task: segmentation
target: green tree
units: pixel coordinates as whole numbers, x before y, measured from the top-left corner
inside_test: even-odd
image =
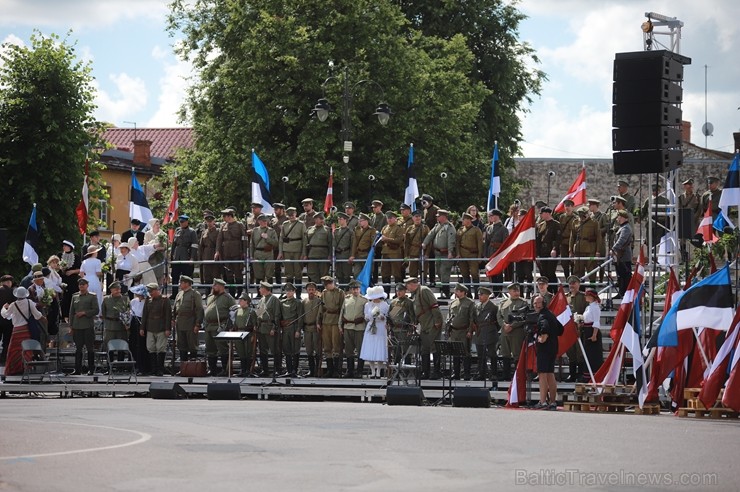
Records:
[[[364,210],[370,197],[368,174],[376,176],[374,195],[393,207],[400,203],[406,183],[404,172],[409,143],[414,142],[418,181],[422,192],[433,194],[442,203],[443,187],[440,172],[447,171],[450,176],[446,184],[450,207],[461,208],[485,198],[491,149],[482,147],[476,128],[482,105],[491,92],[474,74],[475,58],[462,34],[443,37],[425,34],[414,28],[395,2],[384,0],[288,0],[282,1],[252,0],[243,2],[173,2],[169,25],[172,33],[182,33],[184,40],[178,47],[178,54],[192,61],[198,73],[182,112],[183,120],[191,122],[197,135],[196,148],[182,157],[180,172],[182,179],[190,179],[190,202],[195,208],[235,205],[244,212],[250,200],[250,150],[254,147],[270,171],[274,200],[282,199],[280,176],[289,176],[288,192],[291,206],[305,196],[323,197],[330,165],[335,171],[335,201],[340,202],[343,174],[340,134],[341,80],[330,80],[325,95],[337,111],[324,123],[310,117],[310,110],[322,94],[321,84],[330,75],[341,79],[346,68],[351,82],[370,79],[382,85],[383,92],[374,83],[360,84],[353,91],[352,127],[354,148],[350,158],[350,199],[360,201]],[[381,127],[371,115],[379,101],[387,102],[395,112],[388,127]]]
[[[9,198],[0,211],[0,223],[10,231],[7,254],[0,259],[2,270],[18,275],[23,274],[29,269],[21,261],[23,244],[33,203],[37,203],[37,218],[40,232],[39,257],[43,262],[49,254],[59,251],[62,239],[80,241],[74,209],[80,201],[85,159],[92,148],[99,146],[97,126],[92,117],[94,108],[92,80],[89,64],[78,61],[74,45],[56,35],[46,37],[34,32],[29,47],[5,44],[1,55],[0,80],[0,168]],[[90,201],[95,204],[103,188],[96,185],[100,167],[91,165]]]

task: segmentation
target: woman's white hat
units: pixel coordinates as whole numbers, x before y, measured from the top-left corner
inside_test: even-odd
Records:
[[[384,299],[388,297],[384,290],[383,286],[368,287],[365,297],[369,300],[380,299]]]

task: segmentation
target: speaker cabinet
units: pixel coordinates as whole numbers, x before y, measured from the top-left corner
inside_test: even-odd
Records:
[[[456,387],[453,392],[453,407],[465,407],[490,408],[491,404],[491,396],[489,388],[465,387]]]
[[[638,151],[615,152],[613,155],[613,161],[614,173],[618,175],[633,174],[650,174],[666,172],[678,168],[682,163],[682,150],[640,150]]]
[[[686,208],[678,208],[678,235],[679,239],[691,240],[695,235],[697,230],[697,225],[694,217],[693,210]]]
[[[389,406],[393,405],[406,406],[422,406],[425,399],[422,388],[417,386],[388,386],[386,392],[386,402]]]
[[[207,386],[207,396],[209,400],[241,400],[241,394],[240,385],[237,383],[209,383]]]
[[[176,399],[187,398],[187,392],[181,387],[179,383],[163,382],[151,382],[149,389],[150,397],[153,399]]]

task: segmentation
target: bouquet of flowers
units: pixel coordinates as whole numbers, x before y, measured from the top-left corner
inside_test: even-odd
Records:
[[[165,249],[168,244],[168,236],[166,232],[161,230],[157,233],[157,234],[155,238],[155,246],[161,246]]]
[[[372,320],[370,328],[370,332],[371,334],[375,334],[377,333],[377,329],[376,322],[377,318],[380,317],[380,310],[379,306],[374,306],[371,310]]]
[[[132,313],[130,309],[127,309],[119,313],[119,318],[123,325],[128,329],[130,326],[132,318]]]
[[[584,317],[582,314],[574,313],[573,316],[574,322],[579,325],[583,323],[584,321]]]
[[[68,266],[68,263],[63,259],[61,259],[59,263],[60,269],[60,270],[64,271],[67,270]]]
[[[42,297],[40,301],[44,306],[50,306],[54,300],[55,296],[55,292],[53,289],[49,288],[45,288]]]

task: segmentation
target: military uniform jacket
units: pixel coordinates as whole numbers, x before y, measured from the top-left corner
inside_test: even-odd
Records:
[[[249,307],[245,308],[239,307],[236,311],[234,322],[235,331],[253,331],[256,326],[258,321],[255,311]]]
[[[502,328],[508,321],[508,317],[511,312],[515,310],[519,311],[523,307],[527,306],[527,302],[521,298],[514,299],[508,298],[500,304],[497,316],[498,323]],[[525,325],[525,321],[516,321],[511,324],[512,328],[519,328]]]
[[[270,223],[270,225],[275,231],[278,238],[280,237],[282,229],[283,223],[287,222],[287,218],[284,214],[279,217],[273,217]]]
[[[475,307],[475,321],[477,328],[479,343],[493,343],[496,339],[500,328],[498,324],[498,308],[490,299],[484,303],[478,303]]]
[[[366,258],[373,244],[376,234],[376,230],[371,227],[364,229],[358,227],[354,232],[355,239],[352,245],[352,251],[351,256],[357,258]]]
[[[243,224],[237,221],[229,223],[225,221],[218,230],[216,250],[219,254],[221,259],[226,260],[238,260],[243,258],[243,255],[246,250],[246,230]]]
[[[268,294],[260,299],[256,310],[258,321],[259,332],[265,334],[281,326],[282,312],[280,300],[274,294]]]
[[[415,316],[413,302],[408,296],[403,298],[395,298],[390,302],[389,313],[389,321],[392,327],[396,330],[404,330],[408,329],[410,324],[415,324],[416,321]]]
[[[73,295],[71,302],[69,316],[72,330],[92,329],[94,326],[94,317],[99,314],[99,307],[97,297],[95,294],[89,292],[85,296],[78,292]],[[83,311],[86,315],[77,319],[76,314]]]
[[[335,229],[333,241],[335,257],[341,259],[345,259],[349,258],[353,249],[355,237],[353,231],[348,227],[340,227]]]
[[[509,232],[505,225],[501,222],[487,225],[486,227],[484,237],[484,253],[486,257],[489,257],[496,253],[506,239],[508,238]]]
[[[364,331],[365,327],[364,311],[364,307],[368,300],[364,297],[350,295],[345,299],[341,309],[341,313],[339,325],[340,329],[349,330]]]
[[[319,311],[319,321],[321,325],[338,325],[341,309],[343,305],[345,297],[345,292],[338,288],[334,288],[333,290],[325,289],[320,296],[324,303],[324,304]]]
[[[121,295],[117,297],[110,295],[104,297],[101,307],[101,316],[103,320],[104,330],[125,330],[126,328],[120,318],[120,314],[130,310],[130,305],[128,297]]]
[[[627,211],[629,211],[631,214],[634,213],[636,206],[636,202],[635,198],[632,194],[628,193],[624,193],[626,194],[620,195],[621,196],[625,199],[626,203],[625,207]]]
[[[206,331],[217,331],[225,329],[229,316],[229,309],[236,304],[235,300],[229,293],[225,292],[217,296],[212,294],[208,296],[204,313],[204,322]]]
[[[288,220],[283,226],[281,232],[279,244],[279,250],[280,254],[291,253],[306,256],[306,228],[305,224],[297,220],[293,221]]]
[[[690,209],[695,219],[699,218],[702,212],[702,209],[699,195],[695,193],[688,195],[684,191],[678,198],[678,204],[679,208]]]
[[[544,257],[550,257],[552,249],[557,249],[561,243],[560,223],[553,219],[551,220],[541,221],[537,227],[536,244],[537,256]]]
[[[612,249],[616,255],[616,260],[619,262],[631,262],[632,258],[632,241],[633,235],[632,228],[629,222],[624,222],[617,231]]]
[[[381,213],[376,213],[370,218],[372,219],[369,224],[369,226],[377,231],[381,231],[387,224],[387,219],[384,213],[380,212]]]
[[[423,332],[427,332],[436,328],[441,328],[443,321],[437,300],[430,288],[426,286],[420,285],[414,294],[413,299],[413,305],[415,314]]]
[[[530,301],[530,305],[533,309],[534,307],[534,299],[538,296],[542,296],[544,300],[544,307],[548,307],[553,298],[553,294],[549,292],[548,292],[544,294],[538,291],[531,297]]]
[[[603,255],[605,254],[606,240],[606,236],[610,225],[609,222],[609,217],[605,214],[599,211],[591,215],[591,219],[596,222],[599,227],[599,231],[602,238],[602,249],[599,250],[599,253]]]
[[[701,213],[705,213],[711,199],[712,210],[711,211],[714,220],[719,212],[719,203],[722,191],[719,187],[718,189],[714,191],[708,190],[703,193],[701,199]]]
[[[305,212],[300,214],[298,220],[304,223],[304,224],[307,229],[314,226],[315,224],[315,216],[317,212],[315,210],[311,210],[313,211],[307,213]]]
[[[171,260],[180,261],[191,261],[197,259],[198,245],[199,241],[196,232],[188,226],[187,228],[177,227],[172,244],[171,253]]]
[[[398,219],[398,222],[404,231],[405,232],[412,224],[413,226],[413,217],[410,215],[406,217],[403,216]]]
[[[569,250],[576,256],[592,256],[604,249],[603,238],[600,232],[599,225],[588,217],[584,220],[580,220],[573,228],[571,233]]]
[[[287,329],[298,330],[302,330],[304,321],[303,317],[304,307],[301,301],[296,298],[288,299],[290,298],[285,298],[280,302],[281,316],[281,325]]]
[[[321,299],[317,296],[312,299],[308,297],[302,300],[303,307],[303,311],[305,314],[303,321],[304,330],[310,332],[316,331],[316,326],[319,318],[320,310],[320,305]]]
[[[575,225],[576,219],[575,214],[571,213],[570,214],[564,213],[559,216],[558,220],[560,225],[561,237],[561,246],[569,246],[570,236]]]
[[[466,296],[461,298],[456,298],[449,304],[450,326],[453,330],[466,330],[470,332],[474,331],[476,315],[475,304],[471,299]]]
[[[436,254],[446,255],[455,251],[456,239],[456,232],[451,223],[447,222],[445,224],[437,223],[424,240],[423,245],[425,249],[428,245],[432,244]]]
[[[359,228],[359,220],[357,216],[353,215],[347,219],[347,227],[351,230],[349,231],[354,231],[358,226]]]
[[[463,227],[457,231],[456,243],[457,245],[457,256],[465,258],[483,258],[483,236],[482,231],[477,227],[472,224],[469,228]]]
[[[278,247],[278,238],[274,229],[270,227],[267,226],[263,227],[258,227],[253,230],[253,232],[250,243],[250,256],[254,257],[256,251],[265,252],[271,252]],[[266,238],[261,237],[263,233],[267,234]]]
[[[407,229],[405,235],[404,251],[406,256],[410,258],[415,258],[420,256],[423,242],[429,232],[429,228],[424,223],[420,223],[418,226],[412,223]]]
[[[400,225],[397,224],[393,225],[386,225],[382,230],[381,234],[389,239],[382,241],[383,247],[382,254],[383,252],[383,257],[394,258],[403,258],[404,252],[403,248],[404,238],[404,233],[403,229]]]
[[[181,331],[191,331],[196,325],[201,326],[203,322],[204,314],[202,299],[199,293],[192,288],[185,290],[179,290],[175,299],[172,312],[173,318],[175,321],[176,330]]]
[[[616,238],[617,232],[620,230],[620,226],[617,220],[617,210],[613,210],[609,215],[610,227],[610,232],[612,239],[612,243]],[[634,230],[634,218],[631,212],[628,211],[628,222],[632,230]]]
[[[585,298],[585,294],[579,290],[575,295],[570,292],[566,293],[566,298],[573,314],[583,314],[588,304]],[[547,304],[544,306],[547,307]]]
[[[331,230],[325,225],[320,226],[314,225],[306,229],[306,246],[308,258],[317,259],[331,257]]]
[[[218,232],[218,228],[209,229],[206,227],[202,232],[200,236],[199,246],[200,260],[213,260],[216,250]]]
[[[170,330],[171,324],[171,310],[168,298],[160,296],[159,298],[147,298],[144,304],[142,317],[141,328],[146,333],[150,332],[155,333],[161,333]]]

